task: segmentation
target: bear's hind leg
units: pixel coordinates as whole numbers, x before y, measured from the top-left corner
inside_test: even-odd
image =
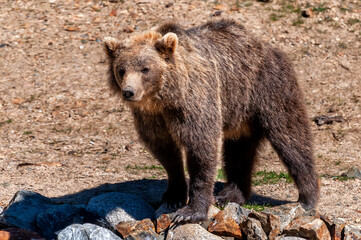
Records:
[[[276,119],[272,119],[267,122],[270,123],[269,127],[266,131],[267,137],[271,144],[278,154],[280,158],[286,166],[298,189],[299,193],[299,198],[298,200],[306,210],[313,209],[316,205],[318,200],[319,190],[317,173],[315,171],[312,144],[312,138],[307,117],[305,113],[298,111],[288,114],[284,114],[283,119],[285,119],[287,123]]]
[[[261,137],[257,135],[253,135],[249,137],[242,137],[236,140],[228,139],[224,141],[224,168],[226,175],[227,179],[227,183],[224,189],[216,196],[217,204],[222,205],[222,206],[230,202],[234,202],[240,204],[244,204],[251,194],[251,183],[252,171],[254,164],[257,152],[257,150],[261,140]]]

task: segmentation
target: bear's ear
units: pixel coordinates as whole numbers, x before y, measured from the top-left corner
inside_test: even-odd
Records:
[[[163,54],[168,55],[173,55],[178,45],[178,38],[176,34],[171,32],[170,32],[166,34],[162,37],[162,38],[156,41],[155,46],[156,49]]]
[[[116,52],[119,48],[120,50],[120,45],[119,41],[114,38],[110,37],[105,37],[103,41],[104,41],[104,48],[107,55],[110,59],[112,59],[116,57]]]

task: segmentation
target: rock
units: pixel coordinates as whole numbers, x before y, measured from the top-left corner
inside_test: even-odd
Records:
[[[221,10],[219,10],[215,11],[212,15],[213,16],[219,16],[225,11]]]
[[[131,33],[135,31],[135,29],[133,27],[129,26],[126,27],[122,30],[127,33]]]
[[[334,218],[333,221],[324,216],[320,216],[321,220],[325,223],[330,233],[331,237],[332,240],[341,240],[342,238],[342,232],[346,223],[346,222],[344,219],[340,218]]]
[[[122,239],[109,230],[98,226],[93,224],[92,224],[87,223],[82,225],[78,224],[73,224],[67,227],[59,233],[57,239],[60,240],[74,240],[72,239],[81,240],[120,240]]]
[[[208,219],[205,220],[200,223],[199,223],[201,227],[202,227],[207,230],[210,225],[213,221],[214,220]]]
[[[8,205],[0,216],[3,220],[5,224],[16,226],[20,228],[27,229],[32,231],[39,232],[39,229],[37,225],[36,221],[38,214],[42,213],[47,209],[53,206],[53,202],[49,199],[39,194],[34,192],[21,190],[16,193]]]
[[[25,240],[45,240],[45,238],[37,233],[25,229],[17,228],[11,227],[13,228],[8,228],[0,230],[0,240],[16,240],[20,239]]]
[[[156,223],[156,232],[159,233],[164,231],[168,228],[172,221],[172,220],[168,214],[165,214],[161,215],[161,216],[157,218]]]
[[[313,17],[314,13],[313,15],[313,8],[309,8],[305,10],[302,10],[301,12],[301,16],[306,18]]]
[[[74,223],[83,223],[80,215],[80,211],[84,208],[84,206],[80,206],[65,204],[63,205],[57,205],[50,208],[40,213],[37,217],[37,225],[45,237],[52,239],[56,237],[55,232],[59,230],[64,229],[65,227]]]
[[[159,236],[158,234],[157,234],[153,231],[136,231],[127,236],[124,240],[157,240]],[[163,238],[164,240],[164,237]]]
[[[214,219],[210,224],[208,227],[208,231],[216,235],[229,237],[242,238],[242,233],[240,227],[232,217],[233,216],[225,211],[220,211],[214,218]]]
[[[361,179],[361,170],[356,167],[353,167],[347,171],[346,176],[350,178],[354,178]]]
[[[266,234],[263,229],[262,226],[261,222],[256,219],[252,218],[248,218],[247,220],[240,224],[243,231],[246,235],[247,236],[247,240],[266,240],[268,239]]]
[[[294,219],[301,216],[305,211],[302,207],[300,203],[288,203],[290,204],[286,204],[266,209],[262,212],[269,214],[275,215],[280,217],[280,231],[282,232],[285,227]]]
[[[154,209],[146,202],[142,199],[133,195],[124,193],[116,192],[111,192],[102,194],[91,199],[86,207],[87,211],[94,213],[103,218],[107,220],[112,228],[115,229],[116,225],[121,222],[136,220],[142,220],[147,218],[154,219]]]
[[[300,237],[288,236],[282,235],[277,237],[273,240],[307,240],[307,239]]]
[[[303,237],[308,239],[331,240],[331,238],[330,234],[326,225],[322,220],[312,216],[302,216],[302,217],[295,219],[287,226],[286,227],[283,232],[284,233],[289,236],[298,236]]]
[[[238,224],[239,224],[247,219],[248,215],[251,211],[242,207],[239,205],[235,203],[228,203],[224,209],[225,215],[226,217],[230,217]]]
[[[361,225],[346,225],[344,228],[344,240],[350,240],[361,239]]]
[[[199,225],[197,224],[186,224],[184,225],[175,225],[170,228],[167,235],[166,240],[176,240],[180,239],[185,240],[195,240],[193,239],[202,240],[222,240],[222,238],[213,234],[210,233]]]
[[[333,124],[335,122],[343,122],[346,120],[341,116],[330,116],[320,115],[322,116],[317,116],[313,118],[313,121],[319,126],[326,124]]]
[[[304,216],[312,216],[318,218],[320,218],[321,217],[319,213],[316,209],[313,209],[306,211],[301,215]]]
[[[211,205],[208,211],[207,218],[209,219],[213,219],[221,210],[213,205]]]
[[[265,233],[267,234],[269,239],[273,239],[281,233],[280,224],[280,217],[276,215],[268,214],[261,212],[251,212],[249,215],[250,219],[251,218],[257,219],[260,222]]]
[[[116,229],[123,237],[128,236],[130,233],[134,228],[137,223],[137,221],[128,221],[126,222],[119,222],[121,223],[117,224]]]
[[[116,227],[116,229],[124,238],[128,236],[132,236],[134,237],[140,235],[146,235],[158,237],[158,236],[155,232],[155,228],[153,222],[149,219],[145,219],[141,221],[135,221],[123,222],[119,223]]]

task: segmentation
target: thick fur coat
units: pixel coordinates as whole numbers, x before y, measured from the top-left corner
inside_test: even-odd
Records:
[[[164,206],[178,208],[176,221],[199,221],[205,219],[210,205],[213,201],[213,182],[218,161],[223,159],[227,182],[226,186],[216,198],[219,203],[231,202],[244,203],[251,194],[251,175],[257,151],[263,139],[268,139],[289,171],[299,191],[299,200],[307,210],[316,206],[318,195],[318,182],[314,167],[312,144],[309,122],[303,102],[303,97],[292,64],[285,54],[271,46],[256,39],[241,25],[231,20],[211,21],[195,28],[185,29],[175,24],[166,24],[156,29],[133,37],[129,42],[124,44],[113,38],[105,38],[105,47],[109,62],[109,84],[112,90],[123,98],[132,110],[135,126],[143,143],[165,168],[168,174],[168,187],[163,196]],[[186,161],[190,177],[189,186],[186,181],[183,165],[183,157]]]

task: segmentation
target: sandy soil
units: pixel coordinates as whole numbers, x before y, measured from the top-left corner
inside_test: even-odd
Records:
[[[197,25],[211,19],[232,18],[241,22],[252,32],[265,41],[275,45],[287,52],[294,62],[305,97],[311,122],[314,116],[342,116],[346,121],[321,126],[311,123],[315,141],[315,156],[322,186],[319,211],[331,217],[342,217],[351,222],[361,222],[361,180],[340,181],[323,175],[339,176],[353,166],[361,169],[361,66],[361,4],[359,0],[317,1],[289,1],[275,0],[269,4],[252,1],[157,1],[153,0],[133,1],[80,0],[14,1],[0,0],[0,75],[0,206],[5,206],[16,192],[21,189],[36,191],[49,197],[61,196],[106,183],[115,183],[144,178],[161,179],[166,177],[165,173],[138,141],[129,112],[117,98],[111,97],[106,85],[106,65],[101,43],[102,37],[109,36],[125,39],[135,32],[143,31],[169,20],[175,20],[186,27]],[[297,191],[293,185],[282,182],[254,187],[255,193],[284,200],[297,200]],[[256,170],[286,171],[269,146],[265,146]],[[307,10],[311,16],[307,18],[302,17],[300,10]]]

